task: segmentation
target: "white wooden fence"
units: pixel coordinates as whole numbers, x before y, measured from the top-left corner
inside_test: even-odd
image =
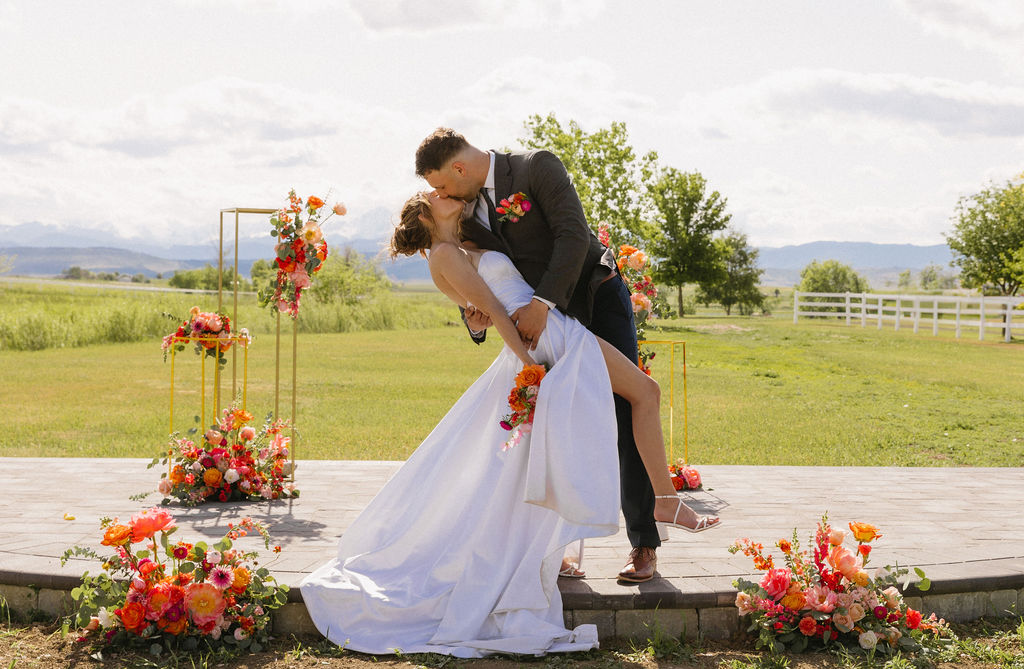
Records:
[[[1019,334],[1024,334],[1024,312],[1015,308],[1024,302],[1024,297],[897,295],[866,293],[820,293],[794,291],[793,320],[795,324],[800,317],[821,317],[844,318],[847,326],[858,320],[862,328],[871,323],[881,330],[889,322],[895,331],[911,325],[915,334],[923,327],[930,327],[933,335],[937,335],[940,328],[955,329],[955,336],[959,338],[963,329],[977,329],[979,341],[985,339],[986,330],[996,329],[1001,331],[1005,342],[1010,342],[1014,326]]]

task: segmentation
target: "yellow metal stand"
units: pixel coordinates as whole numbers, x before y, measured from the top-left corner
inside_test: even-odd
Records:
[[[640,340],[637,345],[670,345],[670,374],[669,443],[670,452],[669,459],[670,464],[675,461],[674,452],[674,418],[675,396],[674,392],[675,382],[675,372],[676,346],[681,344],[682,350],[683,407],[684,435],[684,443],[683,464],[688,463],[688,413],[687,388],[686,342],[679,340]]]

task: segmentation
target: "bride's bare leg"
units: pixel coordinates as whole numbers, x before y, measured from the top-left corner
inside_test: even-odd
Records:
[[[613,392],[631,403],[634,439],[656,496],[670,497],[656,499],[655,520],[666,522],[677,522],[693,527],[699,520],[699,516],[689,507],[684,504],[680,511],[678,502],[674,498],[677,494],[669,475],[660,418],[660,388],[657,383],[643,372],[619,351],[602,339],[598,338],[610,377]],[[708,523],[716,521],[718,517],[712,517]]]

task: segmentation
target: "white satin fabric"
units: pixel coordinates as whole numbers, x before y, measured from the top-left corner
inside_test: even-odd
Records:
[[[557,577],[565,547],[584,538],[611,535],[618,531],[619,501],[615,416],[609,379],[596,339],[578,322],[552,310],[534,357],[552,366],[541,385],[532,433],[506,453],[501,448],[509,434],[498,423],[508,411],[507,398],[522,364],[507,347],[468,390],[341,537],[337,557],[307,576],[301,584],[302,597],[316,626],[330,641],[353,650],[376,654],[430,652],[472,658],[494,653],[538,654],[595,649],[599,642],[594,624],[565,629]],[[489,251],[481,257],[479,272],[509,313],[531,300],[532,290],[505,255]]]

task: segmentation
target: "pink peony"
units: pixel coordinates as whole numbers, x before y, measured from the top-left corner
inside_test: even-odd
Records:
[[[786,594],[789,588],[791,580],[791,572],[787,569],[770,569],[765,575],[760,583],[761,587],[767,592],[770,597],[777,601]]]
[[[818,585],[808,588],[805,592],[806,602],[806,606],[812,609],[825,613],[830,613],[835,609],[837,601],[836,593],[825,586]]]
[[[164,510],[155,507],[143,511],[133,516],[129,522],[133,544],[151,538],[156,532],[169,530],[177,525],[172,516]]]
[[[302,289],[307,288],[311,283],[311,279],[303,266],[290,273],[288,273],[289,279],[293,282],[297,289]]]

